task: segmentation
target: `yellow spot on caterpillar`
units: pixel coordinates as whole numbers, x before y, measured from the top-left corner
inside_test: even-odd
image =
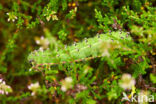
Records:
[[[144,10],[144,7],[141,7],[141,10]]]
[[[68,6],[71,6],[71,3],[68,3]]]
[[[72,6],[75,7],[77,5],[74,3],[72,3]]]
[[[152,55],[156,55],[156,52],[152,52]]]
[[[56,87],[53,88],[56,90]]]
[[[152,68],[152,65],[149,65],[149,68]]]
[[[110,81],[107,81],[107,83],[110,83]]]

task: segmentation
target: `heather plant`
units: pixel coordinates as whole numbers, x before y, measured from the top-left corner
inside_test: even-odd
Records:
[[[15,104],[19,103],[28,104],[40,103],[51,104],[115,104],[138,103],[145,103],[154,102],[155,95],[156,65],[155,57],[156,37],[155,31],[156,29],[156,15],[155,0],[95,0],[40,0],[34,1],[19,0],[13,1],[7,0],[5,1],[0,1],[0,14],[2,18],[0,18],[0,28],[1,32],[0,53],[0,103],[5,104]],[[140,99],[136,99],[135,102],[132,102],[133,97],[137,95],[142,96],[147,96],[152,100]]]

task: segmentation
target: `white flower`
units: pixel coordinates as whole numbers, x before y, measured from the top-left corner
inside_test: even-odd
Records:
[[[72,83],[72,78],[70,77],[66,77],[65,80],[67,83]]]
[[[31,95],[34,96],[35,94],[35,92],[32,92]]]
[[[48,48],[50,43],[48,39],[46,38],[44,38],[44,36],[39,37],[41,38],[36,38],[35,40],[36,44],[40,45],[43,50]]]
[[[73,79],[70,77],[66,77],[62,82],[61,90],[64,92],[73,87],[73,83],[72,85]]]
[[[61,90],[64,92],[68,91],[66,90],[68,89],[64,86],[61,86]]]
[[[6,85],[5,80],[4,82],[1,78],[0,80],[0,94],[6,94],[6,95],[11,92],[12,92],[12,90],[10,86]]]
[[[9,17],[7,21],[8,21],[9,23],[10,19]]]
[[[37,42],[35,43],[40,44],[40,41],[38,40],[35,41]]]
[[[11,19],[13,23],[14,22],[16,22],[14,21],[18,19],[14,12],[9,12],[11,13],[5,13],[10,17],[7,19],[8,23]]]
[[[28,86],[28,89],[33,90],[35,90],[39,88],[40,87],[39,82],[35,82],[37,83],[33,83]]]
[[[35,82],[37,83],[33,83],[28,86],[28,89],[32,91],[31,95],[34,96],[37,92],[37,91],[40,87],[39,82]]]
[[[0,84],[2,81],[2,79],[0,79]]]
[[[41,36],[41,40],[44,40],[44,36]]]
[[[128,89],[132,89],[132,88],[135,84],[135,79],[129,74],[123,74],[121,78],[121,82],[119,83],[120,87],[121,87],[126,90]]]
[[[32,70],[33,69],[29,69],[30,73]]]
[[[43,51],[43,47],[40,47],[39,49],[42,53]]]

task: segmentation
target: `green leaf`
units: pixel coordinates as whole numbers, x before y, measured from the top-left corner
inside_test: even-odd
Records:
[[[150,74],[150,80],[153,81],[151,82],[155,84],[156,82],[156,75],[152,74]]]
[[[96,104],[96,101],[92,99],[87,99],[86,104]]]
[[[67,0],[62,0],[62,9],[65,10],[67,9]]]
[[[3,7],[0,3],[0,11],[1,9],[2,11]]]

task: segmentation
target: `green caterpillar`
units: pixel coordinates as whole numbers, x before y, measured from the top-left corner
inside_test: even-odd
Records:
[[[129,33],[124,32],[120,31],[116,31],[114,32],[110,32],[103,34],[96,34],[98,35],[92,38],[85,39],[81,42],[75,43],[74,41],[74,44],[69,46],[64,46],[64,48],[60,48],[59,50],[53,52],[49,50],[39,51],[40,50],[30,53],[29,57],[28,55],[28,60],[32,60],[36,63],[32,66],[37,67],[47,65],[53,65],[63,63],[77,62],[83,60],[87,60],[92,59],[98,57],[100,57],[109,56],[108,51],[108,49],[121,48],[119,49],[125,50],[125,47],[122,47],[127,43],[132,41],[132,39],[129,34]]]

